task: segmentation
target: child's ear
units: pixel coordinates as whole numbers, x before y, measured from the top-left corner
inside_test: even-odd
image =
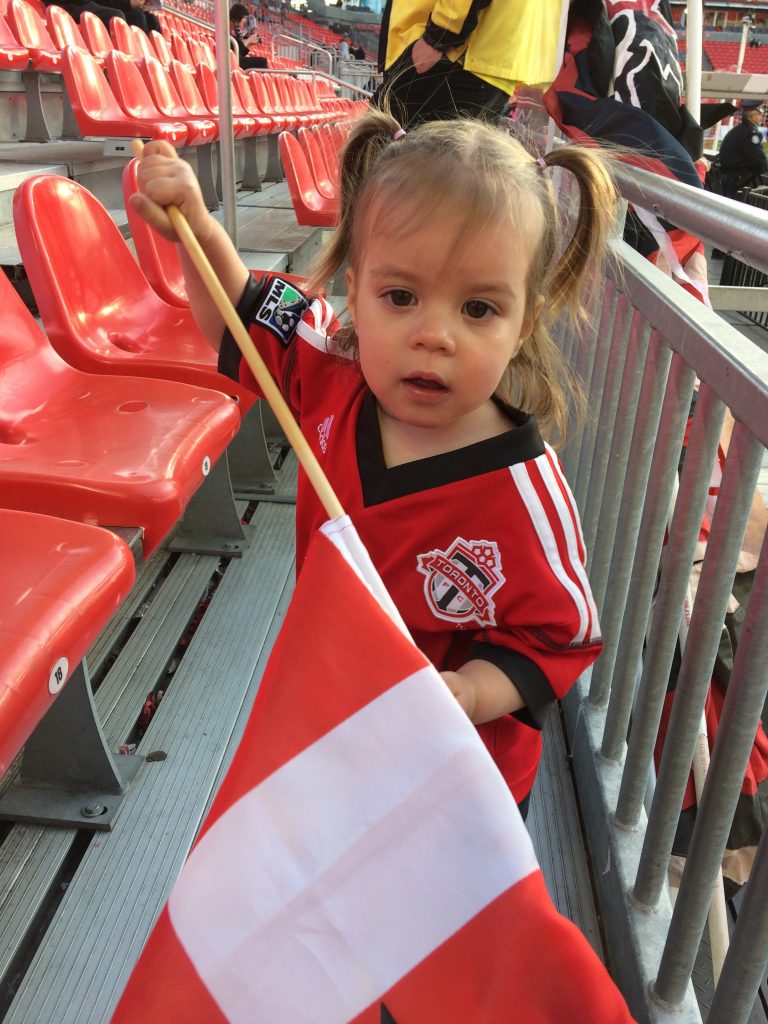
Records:
[[[347,287],[347,309],[354,323],[355,316],[356,294],[356,281],[354,269],[350,266],[345,270],[345,279]]]
[[[534,329],[536,321],[543,307],[544,299],[544,295],[538,295],[536,301],[532,310],[526,312],[522,325],[517,348],[514,355],[516,355],[522,345],[530,336]]]

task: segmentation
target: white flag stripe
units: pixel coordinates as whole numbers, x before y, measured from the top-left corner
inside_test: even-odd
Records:
[[[205,985],[232,1024],[341,1024],[356,1016],[503,892],[538,868],[531,844],[510,794],[478,736],[431,666],[411,675],[295,757],[229,809],[205,835],[191,855],[169,901],[169,914],[178,936]]]
[[[393,601],[371,559],[366,547],[362,542],[348,515],[344,515],[323,524],[321,530],[334,545],[345,561],[404,635],[412,640],[410,633],[399,611]]]
[[[599,617],[585,569],[579,554],[577,534],[574,529],[574,518],[567,504],[556,478],[556,471],[551,462],[544,459],[540,464],[541,471],[556,508],[566,540],[570,563],[582,588],[584,596],[589,608],[590,620],[590,640],[597,640],[600,636]]]
[[[587,603],[583,593],[566,572],[561,560],[559,550],[547,516],[524,463],[509,467],[537,534],[552,572],[573,600],[579,619],[579,629],[572,642],[581,643],[586,636],[589,617]],[[546,454],[535,459],[540,468],[547,462]]]

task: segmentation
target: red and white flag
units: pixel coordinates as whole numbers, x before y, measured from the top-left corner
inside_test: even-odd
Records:
[[[112,1024],[446,1024],[451,1021],[478,1024],[626,1024],[631,1020],[624,1001],[584,937],[553,907],[516,805],[480,739],[434,669],[412,643],[348,518],[328,522],[313,542],[242,741],[205,824],[117,1007]]]

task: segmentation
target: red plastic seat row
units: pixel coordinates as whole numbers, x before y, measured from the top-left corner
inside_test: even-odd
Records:
[[[254,395],[217,371],[217,356],[187,310],[169,305],[153,291],[112,218],[100,202],[80,184],[54,175],[41,175],[25,180],[14,195],[14,221],[18,244],[48,338],[60,356],[72,366],[86,372],[178,381],[235,395],[243,415],[254,403]]]
[[[118,102],[97,60],[90,54],[75,47],[67,47],[63,52],[62,70],[65,84],[77,125],[84,136],[135,137],[154,139],[164,139],[177,147],[186,145],[189,135],[188,127],[183,123],[163,118],[156,109],[153,115],[140,118],[125,111]],[[111,51],[107,56],[107,61],[113,60],[113,67],[120,66],[119,58],[115,63],[116,51]]]
[[[128,199],[138,190],[137,174],[138,160],[132,159],[126,166],[123,173],[123,191],[127,215],[138,262],[149,283],[160,298],[171,305],[188,308],[189,302],[181,263],[176,245],[164,239],[136,214]],[[302,286],[306,282],[299,276],[280,272],[280,277]],[[259,277],[264,271],[253,270],[254,275]]]
[[[297,221],[302,226],[335,227],[341,210],[338,198],[328,198],[320,193],[308,161],[301,144],[290,132],[286,131],[279,135],[279,153]]]
[[[0,410],[0,507],[49,514],[74,521],[105,526],[138,527],[142,531],[144,556],[148,557],[172,529],[240,427],[237,405],[223,393],[202,387],[139,376],[108,376],[83,372],[68,364],[53,348],[5,277],[0,280],[0,388],[4,397]],[[42,197],[33,214],[44,220],[59,211]],[[135,369],[124,359],[120,368],[127,374]],[[37,301],[45,299],[38,286]]]
[[[0,776],[6,771],[84,657],[86,652],[129,591],[135,576],[133,556],[125,543],[114,534],[94,527],[43,515],[0,509],[0,557],[4,569],[0,579],[0,663],[4,667],[0,680]]]

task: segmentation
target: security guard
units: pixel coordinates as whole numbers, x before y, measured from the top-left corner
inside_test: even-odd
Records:
[[[735,199],[742,188],[760,185],[760,175],[768,170],[768,161],[763,150],[763,139],[760,129],[760,122],[763,105],[762,100],[744,100],[741,104],[742,118],[741,123],[732,128],[723,139],[719,155],[719,161],[721,169],[721,187],[724,195]]]

